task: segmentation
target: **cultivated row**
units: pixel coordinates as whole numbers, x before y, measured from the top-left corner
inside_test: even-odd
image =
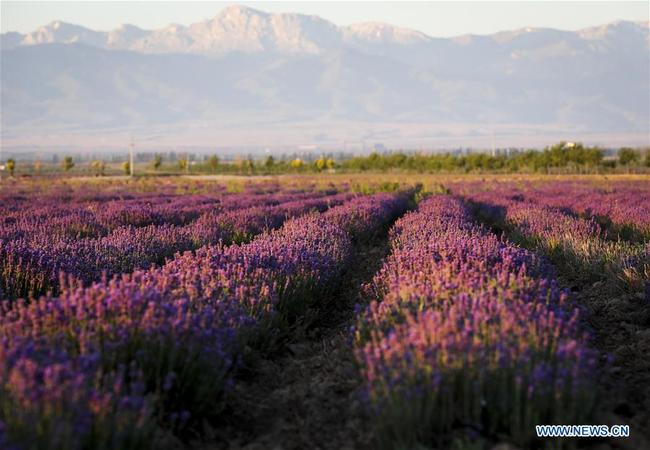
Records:
[[[288,221],[278,230],[263,234],[248,244],[206,247],[197,252],[180,255],[160,268],[142,271],[83,288],[64,287],[58,298],[48,296],[29,302],[5,302],[0,307],[0,444],[25,448],[159,448],[164,446],[163,434],[174,432],[178,435],[202,422],[218,416],[227,400],[244,345],[265,340],[265,333],[275,334],[273,327],[289,321],[304,308],[303,303],[325,298],[322,294],[333,288],[351,258],[355,240],[367,237],[406,208],[405,196],[383,194],[355,199],[320,214],[310,214]]]
[[[619,237],[635,241],[642,241],[650,238],[650,184],[642,182],[628,182],[620,181],[597,185],[592,183],[563,181],[540,183],[530,182],[512,182],[496,183],[485,185],[469,182],[458,186],[453,190],[470,196],[483,195],[496,199],[519,201],[544,206],[551,206],[573,215],[595,220],[601,225],[603,234],[608,238],[614,240]]]
[[[594,282],[605,279],[615,285],[632,292],[642,292],[646,289],[650,297],[650,243],[636,242],[608,238],[606,230],[593,218],[588,219],[577,217],[557,208],[534,202],[524,201],[518,198],[509,198],[493,191],[468,196],[476,204],[478,213],[488,221],[510,231],[513,239],[522,244],[546,255],[568,275],[572,278],[584,282]]]
[[[139,227],[151,225],[186,225],[205,214],[214,214],[256,206],[272,206],[280,203],[336,193],[334,191],[324,192],[313,192],[284,191],[267,194],[254,192],[241,194],[193,195],[150,195],[131,198],[105,200],[100,196],[92,201],[73,198],[66,202],[59,198],[49,197],[28,203],[20,198],[7,198],[0,207],[0,240],[26,239],[37,242],[43,239],[72,240],[83,238],[100,238],[121,227]]]
[[[0,293],[9,298],[36,296],[58,288],[60,272],[86,283],[97,281],[104,275],[109,277],[115,274],[128,273],[137,268],[146,268],[163,262],[176,253],[218,243],[244,242],[265,229],[277,228],[285,219],[298,216],[313,210],[321,211],[331,206],[339,204],[349,198],[350,194],[342,194],[326,196],[319,194],[308,197],[303,194],[288,195],[283,193],[281,197],[263,201],[263,206],[248,206],[262,201],[243,196],[239,209],[236,202],[226,202],[228,207],[209,205],[212,211],[204,212],[195,220],[185,225],[167,224],[118,227],[105,236],[94,238],[73,238],[55,233],[41,234],[29,234],[26,238],[0,239]],[[76,218],[75,224],[84,224],[83,220]],[[281,203],[273,204],[280,199],[285,200]]]
[[[360,311],[355,337],[357,357],[369,402],[377,418],[381,441],[391,448],[413,448],[418,445],[449,446],[453,437],[463,443],[478,435],[491,439],[501,436],[524,447],[530,447],[535,424],[586,423],[594,407],[594,389],[591,383],[596,360],[579,325],[579,312],[554,282],[552,269],[533,254],[509,243],[473,223],[469,212],[461,201],[450,197],[436,196],[423,201],[416,212],[410,213],[398,221],[391,232],[392,252],[368,288],[369,304]]]

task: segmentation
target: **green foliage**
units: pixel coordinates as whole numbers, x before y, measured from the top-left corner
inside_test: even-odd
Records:
[[[395,152],[381,154],[374,152],[366,156],[357,156],[337,162],[330,157],[324,155],[317,159],[287,158],[268,155],[261,159],[253,159],[249,156],[236,158],[234,162],[224,162],[215,154],[204,159],[202,163],[191,166],[192,173],[216,173],[248,175],[259,173],[270,174],[293,173],[314,173],[327,171],[358,172],[370,171],[374,172],[451,173],[593,173],[633,171],[640,172],[646,171],[645,167],[650,167],[650,149],[621,148],[618,152],[618,158],[604,158],[604,151],[598,147],[585,146],[581,143],[561,142],[540,150],[531,149],[498,154],[476,153],[461,154],[443,153],[439,154]],[[178,160],[175,155],[170,158],[176,161],[180,172],[190,172],[190,160],[186,154]],[[157,171],[162,167],[163,155],[155,154],[151,162],[151,167]],[[68,172],[74,165],[72,157],[66,156],[62,162],[63,168]],[[91,164],[96,174],[103,174],[104,170],[94,162]]]
[[[15,160],[13,159],[8,159],[6,163],[6,168],[10,175],[11,176],[13,177],[14,176],[15,166]]]
[[[618,152],[619,164],[628,166],[629,165],[635,164],[639,162],[641,158],[641,156],[639,152],[631,148],[623,147]]]
[[[64,170],[66,172],[72,169],[75,165],[74,161],[72,157],[73,156],[65,156],[62,162],[62,166]]]
[[[365,195],[369,195],[374,194],[380,192],[396,192],[400,190],[400,185],[398,182],[394,182],[384,181],[385,182],[373,183],[366,183],[354,182],[351,186],[352,192],[361,193]]]
[[[327,162],[327,160],[323,157],[322,157],[315,161],[314,165],[317,171],[321,172],[322,171],[326,168]]]
[[[419,172],[518,172],[547,172],[553,169],[564,168],[592,170],[602,165],[603,159],[603,151],[597,147],[586,147],[579,143],[561,143],[546,148],[542,151],[530,150],[507,155],[503,154],[493,155],[482,153],[473,153],[465,155],[443,154],[407,154],[399,152],[380,155],[374,152],[369,155],[352,158],[343,162],[340,167],[352,171],[382,171],[397,170]]]
[[[250,174],[254,174],[255,172],[255,166],[254,162],[251,158],[247,158],[242,161],[242,168],[244,172]]]
[[[124,161],[122,165],[125,175],[130,175],[131,171],[130,173],[131,166],[130,168],[130,162],[128,161]]]
[[[219,159],[217,155],[211,155],[208,159],[207,163],[213,173],[216,172],[219,166]]]
[[[105,162],[101,160],[96,160],[92,161],[91,166],[97,176],[103,176],[105,173]]]
[[[154,170],[158,170],[162,164],[162,159],[163,161],[162,155],[158,154],[157,153],[154,157],[152,164],[154,169]]]
[[[602,161],[603,155],[603,151],[597,147],[585,147],[579,143],[576,144],[561,142],[551,147],[547,147],[542,154],[545,157],[547,166],[554,167],[562,167],[570,165],[587,166],[596,166]]]

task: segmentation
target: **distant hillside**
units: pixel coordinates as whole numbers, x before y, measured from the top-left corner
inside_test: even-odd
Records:
[[[648,23],[617,22],[576,32],[528,28],[485,36],[468,35],[449,39],[433,38],[419,32],[374,22],[340,27],[317,17],[294,14],[270,14],[235,5],[222,10],[215,18],[187,26],[173,25],[157,30],[143,30],[129,24],[106,33],[56,21],[25,35],[10,33],[2,34],[2,145],[12,148],[30,144],[95,142],[100,135],[108,147],[122,141],[126,133],[135,132],[153,144],[177,145],[190,138],[192,146],[218,143],[273,146],[288,142],[332,145],[345,139],[434,144],[493,132],[542,137],[548,133],[560,136],[634,136],[641,140],[650,133],[650,36]]]

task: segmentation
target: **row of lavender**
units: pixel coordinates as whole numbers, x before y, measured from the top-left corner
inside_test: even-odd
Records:
[[[557,208],[562,212],[597,222],[600,227],[599,231],[603,237],[614,240],[620,237],[626,240],[639,242],[650,240],[650,183],[642,181],[578,181],[534,182],[530,181],[512,182],[494,182],[490,183],[462,182],[452,187],[453,191],[463,195],[473,196],[477,193],[496,199],[516,201]]]
[[[213,419],[224,409],[244,345],[274,330],[271,326],[288,320],[301,303],[325,298],[320,294],[333,285],[351,259],[354,240],[365,237],[403,211],[407,204],[405,196],[381,194],[358,198],[320,214],[316,213],[290,220],[279,229],[262,235],[245,245],[204,247],[195,254],[186,252],[163,266],[83,288],[64,288],[59,297],[48,296],[29,302],[15,301],[0,306],[0,447],[73,449],[90,448],[163,448],[169,441],[169,431],[181,433],[205,419]]]
[[[381,441],[389,448],[408,448],[437,446],[466,445],[476,437],[508,440],[527,448],[531,445],[535,424],[585,423],[595,404],[594,388],[591,382],[597,355],[587,347],[587,337],[579,327],[579,311],[556,285],[551,268],[533,254],[499,238],[473,223],[468,210],[459,199],[437,196],[422,201],[418,210],[400,219],[391,231],[392,252],[368,288],[369,304],[360,311],[355,337],[356,354],[370,404],[376,414]]]
[[[613,238],[610,233],[611,229],[601,224],[595,217],[585,218],[576,216],[565,210],[545,204],[547,200],[552,203],[551,199],[529,195],[533,200],[505,194],[499,190],[469,193],[466,197],[474,203],[478,214],[489,223],[509,231],[511,237],[519,243],[545,254],[571,278],[579,282],[588,282],[605,281],[613,287],[631,292],[645,292],[650,299],[650,241],[643,237],[640,242]],[[636,198],[635,202],[629,203],[630,213],[627,217],[640,227],[644,224],[646,230],[650,230],[650,213],[647,217],[642,213],[643,205],[649,201],[644,198]],[[619,200],[628,196],[627,192]],[[638,213],[633,215],[632,209]]]
[[[594,218],[612,238],[620,236],[627,239],[640,241],[650,239],[650,183],[637,181],[635,182],[622,182],[614,183],[609,187],[603,187],[580,183],[568,183],[564,184],[552,183],[547,184],[541,189],[533,189],[528,191],[527,197],[537,204],[551,206],[566,210],[587,218]]]
[[[36,180],[5,184],[0,192],[0,211],[19,211],[26,208],[39,208],[58,204],[62,207],[98,203],[107,204],[112,202],[155,203],[162,198],[179,201],[197,196],[213,199],[224,198],[232,194],[245,195],[268,195],[287,192],[287,183],[268,182],[238,182],[229,184],[191,180],[180,180],[176,178],[143,178],[128,180],[116,180],[102,179],[95,182],[68,180],[64,179]],[[300,186],[296,186],[297,190],[302,190]]]
[[[218,213],[255,206],[268,206],[299,199],[303,196],[312,197],[318,193],[308,191],[284,191],[268,193],[261,191],[251,190],[243,194],[183,195],[130,195],[117,199],[100,196],[89,199],[80,192],[75,190],[75,196],[66,201],[54,196],[47,196],[41,199],[36,198],[27,204],[21,197],[6,199],[0,207],[1,226],[0,239],[10,240],[22,238],[36,240],[52,235],[61,240],[75,240],[81,238],[100,238],[121,227],[139,227],[151,225],[185,225],[205,214]],[[320,194],[333,194],[334,190]]]
[[[41,221],[50,232],[40,232],[41,218],[35,211],[26,211],[22,221],[15,222],[21,227],[2,227],[0,242],[0,296],[11,298],[37,296],[51,290],[56,292],[59,284],[59,274],[63,272],[86,283],[99,280],[104,275],[110,276],[156,265],[180,251],[195,249],[221,241],[226,243],[246,241],[263,230],[277,228],[286,218],[299,216],[311,210],[323,210],[330,206],[337,205],[349,198],[349,194],[328,195],[324,193],[284,193],[273,195],[245,195],[222,198],[218,205],[198,199],[194,209],[185,210],[175,217],[194,215],[198,218],[185,225],[164,222],[160,224],[119,226],[105,236],[79,238],[70,236],[69,231],[91,226],[92,222],[87,222],[83,215],[89,210],[80,208],[65,221],[66,225],[61,233],[56,233],[46,221]],[[122,205],[121,216],[128,215],[131,207]],[[145,212],[140,217],[149,219],[153,217]],[[169,220],[170,217],[159,215],[160,220]],[[38,224],[31,228],[24,223]],[[171,203],[165,203],[163,208],[168,208]],[[30,222],[28,217],[37,217]],[[18,234],[15,230],[19,230],[24,236]]]

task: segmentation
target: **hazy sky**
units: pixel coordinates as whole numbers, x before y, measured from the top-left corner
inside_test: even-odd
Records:
[[[632,2],[616,1],[540,2],[524,1],[496,2],[492,1],[454,2],[263,2],[199,2],[161,1],[119,2],[80,1],[74,2],[46,1],[34,2],[19,0],[10,1],[0,0],[2,32],[12,31],[27,32],[57,19],[99,30],[109,30],[127,22],[147,29],[158,28],[171,23],[188,24],[213,17],[224,7],[236,3],[271,12],[292,12],[318,15],[339,25],[368,21],[379,21],[419,30],[433,36],[443,37],[468,33],[485,34],[528,26],[573,30],[609,22],[620,19],[637,21],[650,20],[650,3],[646,1]]]

